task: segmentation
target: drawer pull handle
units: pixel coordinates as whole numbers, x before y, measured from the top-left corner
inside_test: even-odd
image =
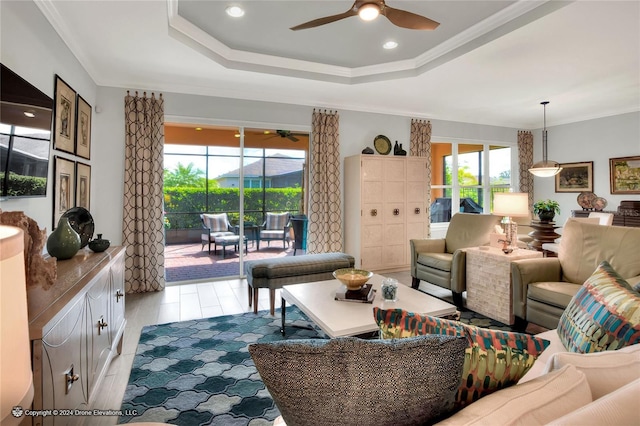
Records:
[[[373,216],[377,216],[377,209],[372,209],[370,213],[372,217]]]
[[[124,297],[124,293],[122,293],[121,289],[117,289],[116,292],[116,303],[119,303],[120,299],[120,298]]]
[[[65,394],[68,394],[72,387],[75,382],[79,380],[80,376],[79,375],[74,373],[74,366],[72,363],[69,369],[65,374],[65,381],[66,385],[65,388]]]
[[[414,214],[420,214],[420,208],[415,208],[414,212],[416,213]]]
[[[398,210],[397,208],[393,210],[393,214],[396,216],[400,214],[399,208]]]
[[[101,317],[98,322],[98,334],[100,334],[100,331],[108,326],[108,322],[107,324],[104,320],[105,319]]]

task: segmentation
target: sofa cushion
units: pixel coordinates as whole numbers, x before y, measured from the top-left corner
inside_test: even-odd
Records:
[[[636,344],[618,350],[584,354],[569,352],[561,352],[553,354],[547,363],[543,374],[560,369],[566,365],[572,365],[585,374],[590,387],[593,399],[597,399],[635,380],[640,379],[640,344]]]
[[[287,224],[289,220],[290,214],[288,213],[267,213],[266,217],[264,230],[278,230],[283,231]]]
[[[457,321],[411,313],[400,309],[386,310],[374,307],[374,317],[380,328],[382,339],[409,337],[418,335],[437,334],[467,337],[464,368],[460,380],[456,401],[456,406],[464,406],[502,388],[515,384],[533,365],[537,357],[548,346],[549,341],[527,334],[499,331],[470,326]]]
[[[489,234],[495,230],[495,226],[500,224],[502,217],[496,215],[486,214],[456,213],[451,217],[445,238],[446,244],[446,252],[453,253],[457,250],[489,244],[490,240]]]
[[[206,227],[209,228],[210,232],[217,232],[228,231],[228,219],[226,213],[219,214],[203,214],[203,220]]]
[[[449,253],[420,253],[417,259],[417,263],[423,265],[436,269],[448,272],[452,271],[451,270],[453,255]]]
[[[582,285],[563,282],[536,282],[529,285],[527,289],[527,298],[533,300],[539,301],[549,305],[555,306],[561,309],[565,309]]]
[[[492,394],[472,404],[438,424],[439,426],[486,425],[499,425],[514,424],[531,426],[536,425],[542,425],[589,404],[592,400],[588,383],[584,374],[569,364],[561,369],[529,381]]]
[[[345,253],[335,252],[331,253],[305,254],[305,255],[253,260],[245,262],[245,269],[248,275],[254,278],[267,278],[271,279],[294,276],[307,275],[328,272],[332,272],[338,269],[352,267],[354,264],[354,257]]]
[[[461,338],[431,335],[407,339],[385,340],[363,340],[356,338],[340,338],[328,340],[292,340],[248,345],[248,350],[262,379],[288,426],[305,425],[392,425],[427,424],[450,413],[454,406],[454,401],[464,360],[466,341]]]
[[[563,281],[580,284],[585,282],[591,275],[595,268],[603,261],[609,262],[623,278],[636,277],[640,275],[640,250],[638,250],[638,242],[640,238],[640,228],[596,225],[572,220],[566,223],[558,255],[558,259],[562,265]]]
[[[572,425],[637,425],[640,417],[638,406],[638,396],[640,393],[640,379],[637,379],[610,393],[553,421],[548,423],[549,426]]]
[[[569,351],[584,353],[618,349],[622,347],[640,342],[640,294],[632,289],[611,266],[608,262],[604,261],[597,268],[571,300],[561,317],[557,330],[559,337],[563,344]]]
[[[555,353],[562,352],[566,352],[567,350],[562,344],[555,328],[541,333],[536,334],[536,337],[547,340],[550,342],[544,352],[538,356],[533,366],[518,382],[519,385],[525,382],[536,378],[543,374],[546,368],[546,365],[549,360]]]

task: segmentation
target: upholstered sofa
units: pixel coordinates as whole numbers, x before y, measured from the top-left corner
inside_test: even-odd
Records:
[[[454,303],[458,306],[462,307],[462,294],[466,289],[466,248],[488,245],[490,241],[490,235],[500,223],[502,217],[494,215],[463,213],[458,213],[452,216],[445,238],[433,239],[410,239],[412,287],[417,289],[421,280],[434,284],[452,291]]]
[[[380,326],[381,339],[341,341],[333,338],[333,345],[315,339],[266,343],[250,346],[249,350],[260,374],[289,426],[300,424],[437,424],[441,426],[510,424],[533,425],[623,425],[640,424],[640,408],[637,403],[640,378],[640,294],[605,261],[598,265],[568,304],[556,329],[535,335],[482,328],[442,318],[427,316],[396,309],[373,308],[374,321]],[[308,368],[290,369],[281,367],[297,361],[302,357]],[[316,398],[315,404],[299,405],[307,397]],[[369,366],[374,361],[376,365],[375,378],[371,377]],[[380,405],[389,412],[373,411],[370,407]],[[281,417],[273,424],[285,425]],[[394,423],[383,420],[393,415]],[[462,347],[450,339],[463,341]],[[420,399],[428,390],[431,396]]]
[[[563,346],[555,329],[535,335],[550,341],[549,345],[536,361],[531,369],[516,385],[500,390],[477,401],[436,425],[443,426],[510,424],[584,425],[627,425],[640,423],[640,410],[637,398],[640,391],[640,343],[617,350],[585,354],[571,353]]]
[[[568,221],[564,228],[557,259],[549,257],[537,259],[515,260],[511,265],[513,292],[513,308],[517,323],[523,328],[528,321],[550,329],[556,328],[560,317],[571,299],[585,281],[602,261],[608,261],[615,270],[633,286],[640,283],[640,228],[609,226],[603,226],[575,221]]]

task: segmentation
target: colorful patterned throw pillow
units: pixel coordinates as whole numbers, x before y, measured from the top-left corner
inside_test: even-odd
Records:
[[[454,399],[463,365],[466,342],[463,338],[430,335],[404,339],[380,340],[365,340],[351,337],[331,339],[289,340],[249,345],[248,350],[261,377],[287,425],[413,425],[432,424],[450,414],[454,408]]]
[[[572,352],[587,353],[618,349],[633,344],[640,343],[640,294],[631,287],[611,266],[608,262],[603,261],[571,300],[561,317],[557,329],[559,337],[564,346]]]
[[[485,329],[450,320],[411,313],[400,309],[386,310],[374,307],[374,318],[380,328],[382,338],[398,338],[429,334],[453,335],[466,337],[468,345],[465,354],[465,361],[456,399],[457,407],[465,406],[488,394],[517,383],[531,368],[537,358],[549,344],[548,340],[526,334]]]

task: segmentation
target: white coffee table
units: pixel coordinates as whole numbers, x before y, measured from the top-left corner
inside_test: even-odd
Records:
[[[387,302],[383,301],[380,288],[382,281],[385,277],[375,274],[369,281],[377,291],[373,303],[365,303],[338,301],[334,299],[336,290],[342,285],[338,280],[332,280],[286,285],[281,289],[282,305],[281,313],[282,321],[281,333],[285,333],[285,324],[286,302],[296,306],[303,312],[331,338],[347,336],[353,336],[376,331],[378,327],[373,316],[373,307],[377,306],[384,309],[394,309],[399,308],[419,314],[434,316],[442,316],[452,315],[457,312],[456,306],[402,284],[398,285],[398,300],[394,302]]]

